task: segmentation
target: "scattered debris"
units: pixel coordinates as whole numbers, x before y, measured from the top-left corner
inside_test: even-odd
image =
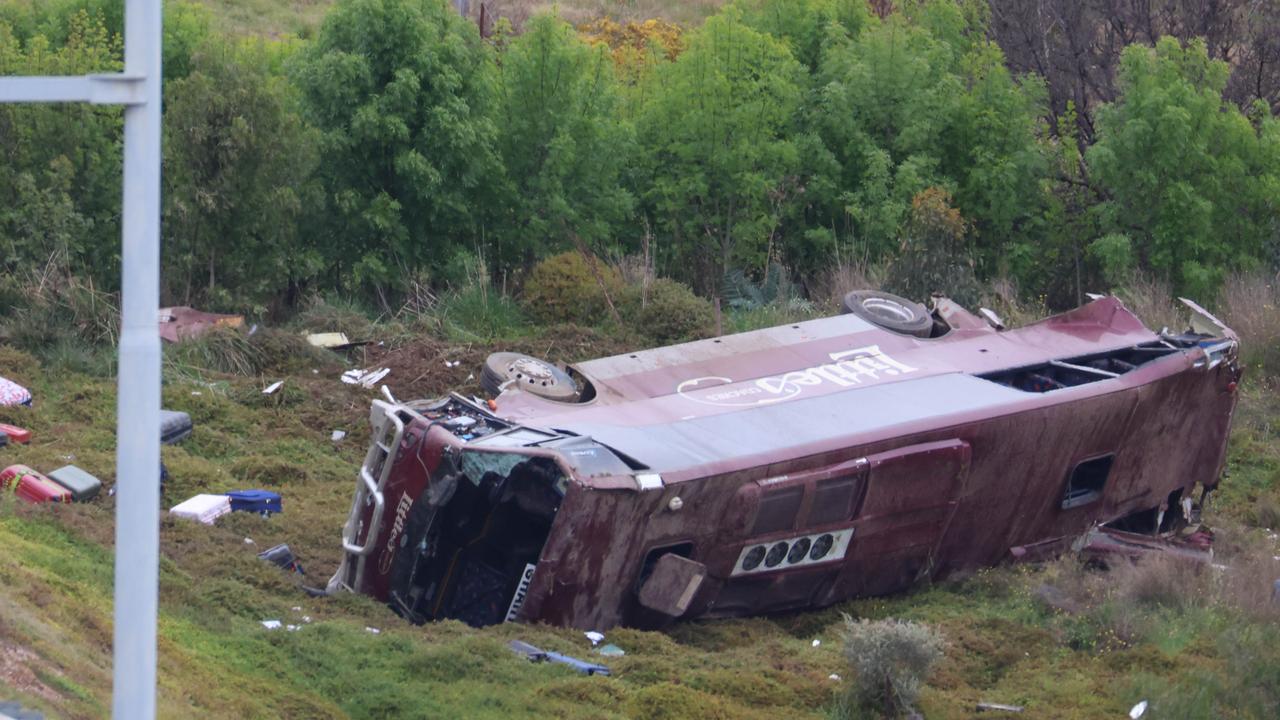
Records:
[[[597,631],[588,631],[583,634],[591,642],[593,647],[597,645],[604,640],[604,634]]]
[[[32,401],[32,395],[27,389],[10,380],[0,377],[0,406],[30,406]]]
[[[256,545],[256,543],[252,538],[246,537],[244,539],[244,544],[249,545]]]
[[[270,395],[275,393],[283,386],[284,382],[283,380],[274,383],[263,389],[262,393],[265,395]]]
[[[198,494],[171,508],[170,514],[179,517],[198,521],[204,524],[212,525],[218,517],[231,512],[231,504],[230,499],[227,495],[204,494]]]
[[[512,640],[507,644],[511,650],[533,662],[549,661],[568,665],[586,675],[600,675],[607,676],[611,674],[608,668],[602,665],[591,663],[569,656],[549,651],[542,650],[528,643],[518,640]]]
[[[331,436],[331,441],[336,443],[342,441],[346,436],[346,432],[342,430],[333,430]]]
[[[821,640],[816,638],[811,642],[811,647],[816,648],[820,646],[821,644]]]
[[[305,573],[302,567],[297,561],[297,559],[287,544],[280,544],[258,553],[258,557],[279,567],[288,571],[304,575]],[[301,611],[301,607],[295,607],[294,611]]]
[[[1021,713],[1024,711],[1024,707],[1020,706],[985,702],[979,702],[976,706],[977,712],[992,711],[998,712]]]
[[[376,635],[380,634],[380,629],[374,627],[366,626],[365,630],[370,633]]]
[[[347,384],[360,385],[367,389],[371,389],[391,372],[389,368],[376,368],[367,370],[363,369],[355,369],[344,372],[341,377],[342,382]]]
[[[225,494],[229,499],[232,512],[255,512],[267,516],[273,513],[282,513],[282,498],[278,493],[260,489],[229,491]]]
[[[1148,700],[1143,700],[1136,704],[1129,712],[1129,716],[1132,720],[1136,720],[1144,715],[1148,707]]]
[[[625,655],[625,651],[616,645],[614,644],[607,644],[595,650],[597,654],[608,657],[620,657]]]
[[[13,425],[4,423],[0,423],[0,433],[6,436],[9,441],[19,444],[29,444],[32,435],[29,430]]]
[[[49,473],[49,478],[69,491],[74,501],[79,502],[85,502],[96,497],[101,490],[102,484],[99,479],[87,472],[73,465],[68,465]]]
[[[842,677],[838,674],[833,673],[828,676],[828,680],[837,681],[841,681]]]
[[[264,620],[260,622],[266,629],[271,630],[279,629],[282,625],[281,621],[277,620]]]
[[[176,343],[198,337],[213,328],[219,326],[237,328],[242,327],[244,320],[242,316],[202,312],[185,306],[160,309],[158,315],[160,337],[167,342]]]

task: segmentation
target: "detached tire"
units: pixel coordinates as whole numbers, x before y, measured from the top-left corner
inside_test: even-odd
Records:
[[[480,383],[483,389],[495,397],[508,387],[518,387],[524,391],[547,399],[565,402],[577,400],[578,390],[576,383],[566,372],[552,364],[528,355],[510,352],[492,353],[484,363],[481,374]]]
[[[853,314],[879,327],[902,334],[923,338],[930,338],[934,320],[925,306],[890,293],[866,290],[857,290],[847,293],[843,302],[844,312]]]

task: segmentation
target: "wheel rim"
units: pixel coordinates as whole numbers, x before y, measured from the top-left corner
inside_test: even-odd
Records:
[[[905,323],[915,321],[916,313],[910,308],[890,299],[873,297],[871,298],[864,298],[861,302],[862,307],[869,313],[886,319]]]

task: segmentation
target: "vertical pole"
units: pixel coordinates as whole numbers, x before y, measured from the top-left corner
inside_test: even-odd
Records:
[[[156,712],[156,625],[158,598],[160,348],[158,335],[161,114],[161,0],[125,0],[125,74],[144,78],[144,103],[125,106],[122,210],[122,304],[118,375],[117,490],[114,606],[113,717],[117,720],[153,720]]]

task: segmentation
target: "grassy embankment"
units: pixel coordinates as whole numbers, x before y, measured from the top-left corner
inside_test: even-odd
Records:
[[[898,596],[852,602],[818,612],[763,618],[681,624],[666,634],[615,629],[608,637],[628,654],[611,662],[614,678],[583,678],[561,667],[528,665],[503,647],[516,637],[559,651],[591,658],[580,632],[510,624],[476,631],[452,622],[421,627],[408,626],[380,605],[358,597],[308,599],[286,574],[254,557],[256,552],[283,541],[294,547],[313,584],[321,584],[337,563],[337,540],[364,445],[369,393],[338,383],[343,357],[299,350],[295,335],[263,331],[250,340],[228,338],[171,349],[166,362],[165,406],[191,412],[197,428],[189,442],[163,450],[173,478],[163,495],[165,508],[196,492],[263,486],[284,494],[286,512],[269,520],[234,514],[212,528],[165,519],[161,525],[160,708],[164,717],[652,717],[656,718],[825,717],[842,685],[828,676],[848,673],[840,654],[841,615],[909,618],[936,626],[950,645],[921,700],[927,718],[968,718],[979,699],[1025,705],[1033,717],[1115,718],[1145,696],[1161,718],[1209,716],[1240,707],[1238,717],[1264,717],[1275,707],[1280,640],[1265,599],[1276,544],[1259,528],[1280,526],[1280,402],[1273,382],[1256,373],[1245,383],[1230,458],[1231,475],[1208,521],[1228,528],[1218,543],[1224,562],[1248,562],[1248,571],[1191,573],[1163,564],[1109,573],[1084,570],[1068,559],[1038,567],[999,568]],[[33,508],[5,498],[0,507],[0,692],[64,717],[101,717],[109,709],[113,499],[81,505]],[[401,397],[429,395],[463,382],[489,349],[512,346],[566,361],[621,350],[638,342],[589,329],[458,325],[469,314],[457,307],[451,317],[371,325],[351,313],[315,312],[302,325],[385,339],[389,346],[352,361],[391,365],[389,384]],[[0,459],[51,469],[71,461],[113,482],[114,391],[106,351],[72,351],[64,341],[28,352],[0,344],[0,373],[30,385],[38,400],[34,409],[0,412],[37,433],[31,446],[0,449]],[[264,630],[264,618],[302,625],[298,632]],[[275,379],[287,380],[280,394],[264,397],[260,389]],[[328,439],[334,428],[351,433],[339,446]],[[242,375],[208,371],[207,367],[239,368]],[[444,359],[464,361],[446,370]]]

